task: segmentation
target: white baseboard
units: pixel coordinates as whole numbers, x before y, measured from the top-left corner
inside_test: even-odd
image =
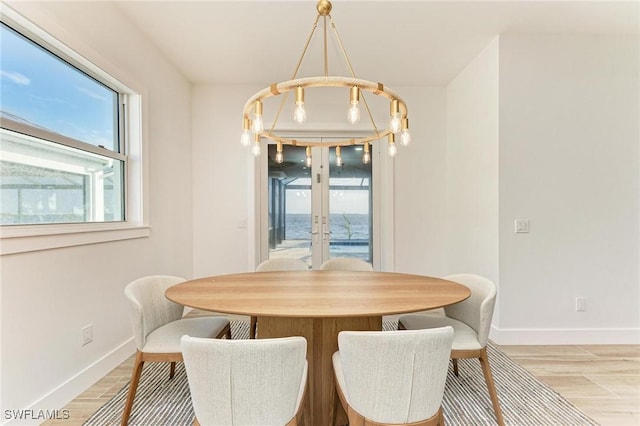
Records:
[[[67,414],[62,411],[63,407],[123,362],[135,352],[136,348],[132,338],[125,342],[47,394],[29,406],[24,409],[14,410],[10,413],[2,412],[3,426],[28,425],[39,424],[50,418],[64,419]]]
[[[490,339],[494,342],[500,345],[570,345],[603,344],[640,344],[640,328],[578,329],[501,329],[492,325],[490,335]]]

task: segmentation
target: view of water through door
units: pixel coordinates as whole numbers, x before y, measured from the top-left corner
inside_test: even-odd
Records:
[[[334,257],[352,257],[372,262],[373,257],[372,218],[373,205],[372,184],[372,165],[362,163],[362,146],[342,147],[342,165],[336,165],[335,149],[325,148],[312,148],[309,162],[306,147],[283,146],[284,162],[279,164],[274,161],[276,150],[275,145],[269,145],[267,182],[268,188],[268,236],[269,258],[286,257],[302,259],[311,267],[318,268],[322,262]]]

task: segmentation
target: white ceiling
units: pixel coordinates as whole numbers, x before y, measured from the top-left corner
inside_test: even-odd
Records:
[[[473,1],[386,1],[334,0],[332,15],[357,77],[392,85],[446,85],[499,33],[586,34],[623,34],[639,36],[639,1],[509,1],[495,2]],[[288,1],[130,1],[117,2],[125,15],[194,83],[244,84],[265,85],[291,78],[316,16],[315,0],[292,0]],[[298,76],[322,75],[322,19]],[[329,75],[348,75],[329,27]]]

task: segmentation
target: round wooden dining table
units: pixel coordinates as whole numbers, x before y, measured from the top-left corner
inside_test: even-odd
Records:
[[[254,272],[214,276],[187,281],[166,289],[166,297],[179,304],[208,311],[253,316],[258,318],[258,338],[301,336],[307,339],[307,359],[309,364],[308,393],[308,405],[305,411],[305,423],[315,426],[333,425],[335,390],[331,357],[338,348],[337,334],[344,330],[382,330],[382,316],[433,309],[460,302],[470,296],[470,290],[461,284],[433,277],[400,273],[310,270],[302,271]]]

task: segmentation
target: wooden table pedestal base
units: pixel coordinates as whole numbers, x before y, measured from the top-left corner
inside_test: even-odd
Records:
[[[309,365],[309,373],[307,406],[304,417],[304,424],[310,426],[331,426],[335,424],[333,417],[334,401],[338,405],[337,415],[339,424],[344,424],[348,423],[346,416],[340,405],[339,401],[335,401],[336,397],[332,360],[332,354],[338,350],[337,336],[339,332],[345,330],[361,331],[372,330],[382,331],[382,316],[369,316],[364,317],[293,318],[283,317],[258,317],[258,338],[267,338],[297,336],[304,336],[307,341],[307,358]]]

